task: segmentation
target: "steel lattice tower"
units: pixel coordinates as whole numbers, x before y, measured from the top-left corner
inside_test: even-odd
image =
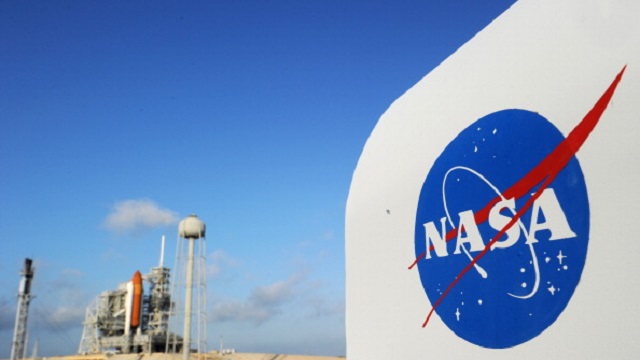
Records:
[[[26,350],[26,345],[27,325],[29,304],[32,297],[30,293],[31,284],[34,274],[34,269],[32,266],[32,259],[26,258],[23,270],[21,271],[22,277],[18,291],[18,301],[16,315],[16,319],[10,360],[16,360],[25,358]]]

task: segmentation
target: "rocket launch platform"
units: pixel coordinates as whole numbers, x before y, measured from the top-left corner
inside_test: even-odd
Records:
[[[143,275],[137,270],[131,280],[120,285],[117,289],[104,292],[94,299],[87,309],[78,353],[83,355],[96,354],[122,354],[183,353],[183,359],[187,359],[194,350],[201,353],[206,353],[206,272],[204,236],[206,227],[204,223],[192,214],[180,222],[176,261],[176,269],[186,269],[186,279],[184,283],[185,297],[184,305],[177,300],[176,287],[170,289],[170,269],[164,266],[164,235],[162,241],[159,265],[151,269],[149,274]],[[194,313],[197,318],[197,339],[195,349],[191,340],[191,318]],[[186,259],[187,263],[183,264],[182,248],[184,244],[182,240],[188,241],[189,249]],[[176,325],[181,316],[184,321],[184,333],[178,336]],[[193,311],[191,302],[195,286],[198,297],[197,310]],[[200,238],[196,262],[194,242]],[[182,275],[177,274],[178,282],[173,281],[173,285],[181,283]],[[148,293],[144,293],[145,284],[148,284]]]
[[[151,269],[149,274],[143,275],[137,270],[131,280],[120,285],[117,289],[104,292],[94,299],[86,310],[83,332],[78,352],[80,354],[96,354],[108,352],[125,354],[129,353],[178,352],[182,350],[182,338],[175,334],[171,334],[169,330],[169,319],[172,308],[172,301],[169,287],[170,269],[163,266],[162,254],[160,265]],[[148,283],[148,294],[144,293],[145,283]],[[170,338],[172,349],[168,349],[169,340]]]

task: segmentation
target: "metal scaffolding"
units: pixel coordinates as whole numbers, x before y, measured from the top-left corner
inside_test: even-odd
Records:
[[[10,360],[16,360],[25,358],[26,350],[27,330],[27,326],[29,305],[32,298],[30,291],[35,269],[32,266],[32,259],[26,258],[23,270],[21,272],[22,278],[19,286],[18,295],[18,300],[15,325]]]
[[[123,353],[164,352],[169,334],[169,316],[171,305],[171,295],[169,290],[171,270],[163,266],[163,260],[161,255],[160,265],[151,269],[150,274],[142,275],[137,271],[131,281],[121,284],[117,289],[104,292],[94,299],[91,304],[87,307],[82,337],[78,351],[81,354],[92,354],[108,352]],[[144,283],[148,284],[148,293],[144,294]],[[139,294],[133,290],[138,285]],[[133,299],[138,296],[137,306]]]

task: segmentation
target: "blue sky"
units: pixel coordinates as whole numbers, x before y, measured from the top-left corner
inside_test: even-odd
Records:
[[[0,254],[0,345],[0,359],[9,357],[20,268],[26,256],[35,259],[36,273],[30,323],[31,344],[38,337],[40,356],[74,353],[78,348],[85,308],[95,296],[131,278],[136,269],[144,273],[158,264],[161,234],[167,234],[167,263],[172,267],[178,220],[194,212],[207,224],[207,255],[209,270],[209,348],[217,348],[220,337],[237,351],[337,355],[345,355],[344,314],[344,210],[352,173],[367,138],[386,107],[509,6],[514,1],[212,1],[200,2],[78,1],[0,2],[0,231],[3,239]]]

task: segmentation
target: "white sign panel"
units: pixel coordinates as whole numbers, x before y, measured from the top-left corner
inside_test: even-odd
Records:
[[[544,358],[633,358],[640,353],[640,316],[637,304],[640,299],[640,276],[636,262],[640,252],[636,218],[640,213],[640,150],[640,3],[629,1],[519,1],[395,102],[382,117],[366,144],[353,177],[346,213],[347,297],[347,357],[351,360],[445,358],[539,359]]]

